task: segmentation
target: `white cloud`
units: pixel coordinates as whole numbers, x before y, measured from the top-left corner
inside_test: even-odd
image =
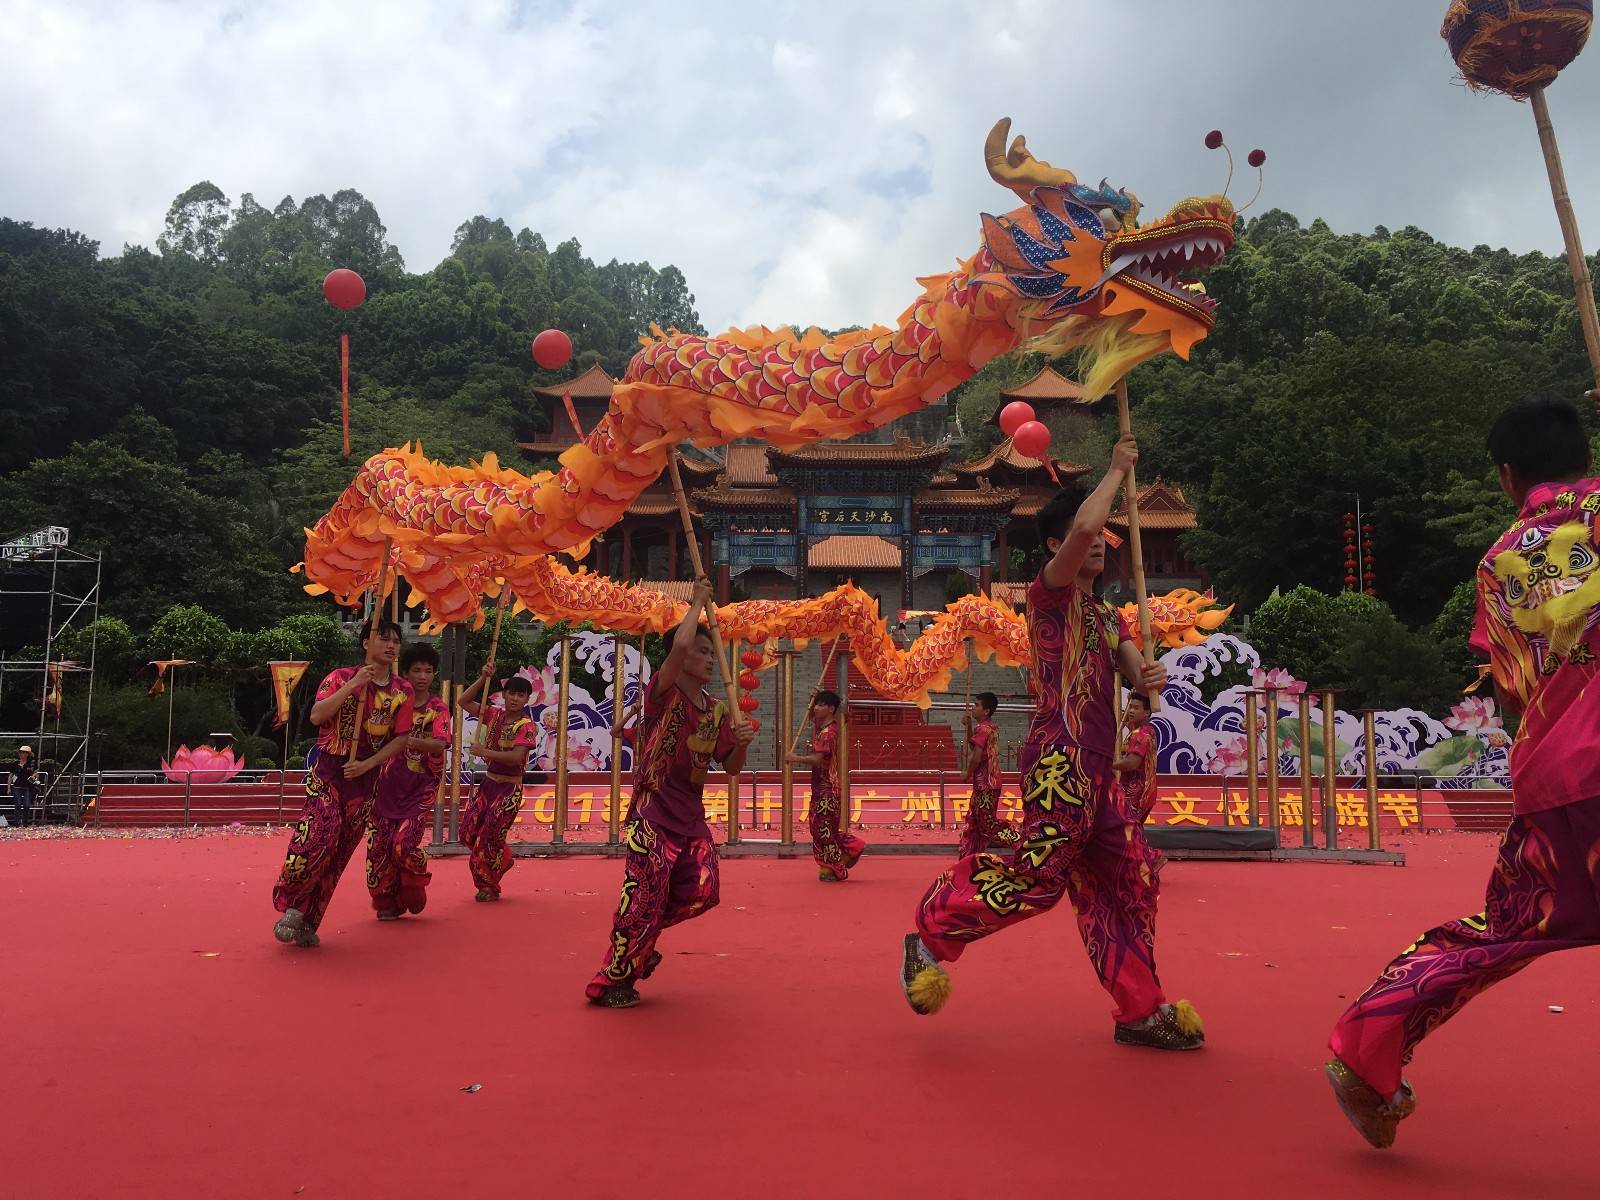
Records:
[[[1264,0],[1230,0],[1228,21],[1187,0],[1144,0],[1114,12],[1091,0],[926,0],[918,5],[627,2],[251,4],[0,1],[0,111],[21,115],[1,131],[0,215],[81,229],[114,251],[125,241],[153,243],[171,198],[201,177],[264,202],[353,186],[373,200],[413,270],[432,267],[460,221],[481,212],[533,227],[555,241],[576,235],[590,255],[678,263],[709,326],[802,319],[832,326],[892,320],[916,292],[915,276],[941,271],[976,247],[979,212],[1009,203],[981,168],[981,142],[994,118],[1009,113],[1038,156],[1137,192],[1152,210],[1220,186],[1225,166],[1199,144],[1205,129],[1223,127],[1238,154],[1258,144],[1270,152],[1265,203],[1348,230],[1414,223],[1447,240],[1559,251],[1560,240],[1527,107],[1454,89],[1434,5],[1357,0],[1323,8]],[[1580,219],[1600,247],[1600,164],[1581,136],[1600,95],[1593,49],[1551,90]]]

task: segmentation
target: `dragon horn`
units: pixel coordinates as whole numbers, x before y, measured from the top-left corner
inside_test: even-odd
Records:
[[[984,149],[985,160],[989,173],[994,180],[1015,193],[1022,199],[1030,202],[1035,188],[1065,186],[1076,182],[1076,177],[1069,171],[1054,167],[1036,158],[1027,150],[1024,137],[1019,134],[1007,149],[1007,140],[1012,120],[1006,116],[998,121],[987,136]]]

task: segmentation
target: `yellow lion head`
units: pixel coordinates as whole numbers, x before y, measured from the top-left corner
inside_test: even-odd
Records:
[[[1524,530],[1514,545],[1494,557],[1493,572],[1501,582],[1517,628],[1525,634],[1546,636],[1552,653],[1564,658],[1581,634],[1592,609],[1600,602],[1600,557],[1592,546],[1590,528],[1579,520],[1560,525],[1548,533],[1534,525]]]

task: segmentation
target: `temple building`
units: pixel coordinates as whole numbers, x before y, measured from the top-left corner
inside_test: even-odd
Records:
[[[1058,488],[1091,469],[1058,459],[1052,462],[1057,483],[1043,461],[1019,454],[1008,438],[974,461],[962,462],[950,436],[954,420],[942,402],[867,437],[784,450],[747,440],[708,450],[680,446],[678,460],[703,558],[715,582],[718,603],[750,598],[788,599],[821,594],[848,580],[879,600],[879,612],[940,610],[958,595],[978,589],[1014,601],[1039,568],[1042,554],[1033,519]],[[665,474],[640,495],[621,522],[595,544],[584,564],[615,578],[641,582],[672,593],[685,593],[692,569],[669,477]],[[1195,523],[1179,489],[1159,481],[1141,491],[1142,531],[1152,591],[1204,583],[1183,556],[1176,538]],[[533,457],[553,459],[593,427],[607,408],[614,381],[597,365],[563,383],[534,391],[549,408],[552,433],[521,447]],[[1078,386],[1048,368],[1005,397],[1038,405],[1077,398]],[[1128,589],[1126,548],[1108,557],[1107,590]]]

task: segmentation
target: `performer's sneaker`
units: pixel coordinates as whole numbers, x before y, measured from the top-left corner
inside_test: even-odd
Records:
[[[639,979],[646,980],[650,978],[663,960],[663,955],[658,951],[653,951],[639,972]]]
[[[296,932],[294,941],[296,946],[302,948],[315,948],[320,946],[320,938],[316,931],[306,928],[301,928]]]
[[[818,875],[819,881],[829,883],[841,883],[846,881],[846,876],[825,868],[820,870]]]
[[[389,922],[398,921],[402,914],[399,910],[384,910],[376,913],[377,920],[384,922]]]
[[[597,1007],[616,1009],[630,1008],[639,1004],[640,996],[636,989],[627,984],[609,986],[598,996],[590,998],[589,1003]]]
[[[951,987],[949,977],[937,960],[927,953],[916,933],[905,935],[903,946],[903,961],[901,975],[902,989],[911,1008],[920,1015],[930,1015],[940,1010],[948,999]]]
[[[295,943],[298,933],[304,929],[304,915],[297,909],[289,908],[282,915],[274,926],[274,935],[277,940],[285,944]]]
[[[1392,1101],[1387,1100],[1340,1059],[1334,1058],[1324,1065],[1341,1109],[1352,1125],[1374,1148],[1385,1149],[1392,1147],[1399,1122],[1413,1113],[1416,1107],[1415,1093],[1409,1084],[1402,1079],[1400,1099]]]
[[[494,902],[500,900],[500,894],[489,889],[480,889],[475,896],[476,901],[481,902]]]
[[[864,845],[863,848],[847,858],[845,865],[846,870],[852,869],[857,866],[866,848]]]
[[[1175,1005],[1163,1005],[1147,1019],[1133,1024],[1117,1024],[1115,1028],[1115,1040],[1117,1044],[1175,1051],[1199,1050],[1205,1043],[1203,1024],[1189,1001],[1181,1000]]]

